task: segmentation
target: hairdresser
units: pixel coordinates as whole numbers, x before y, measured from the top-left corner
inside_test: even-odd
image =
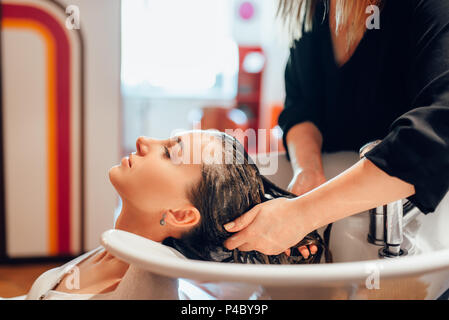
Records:
[[[244,251],[256,250],[270,255],[285,252],[312,231],[349,216],[401,199],[406,198],[426,214],[433,212],[449,189],[449,1],[433,0],[279,0],[278,15],[287,27],[292,39],[289,58],[285,70],[285,82],[286,96],[284,109],[278,120],[283,132],[283,142],[294,173],[289,189],[299,197],[290,199],[279,198],[259,204],[225,227],[228,231],[236,233],[224,243],[228,249],[237,248]],[[323,172],[321,153],[349,150],[358,152],[363,145],[374,140],[381,140],[361,160],[333,179],[326,181]],[[316,248],[310,247],[311,255]]]

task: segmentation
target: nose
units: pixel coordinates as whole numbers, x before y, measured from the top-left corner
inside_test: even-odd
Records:
[[[144,136],[139,136],[136,141],[136,149],[138,154],[143,156],[147,154],[149,150],[149,146],[151,142],[152,139]]]

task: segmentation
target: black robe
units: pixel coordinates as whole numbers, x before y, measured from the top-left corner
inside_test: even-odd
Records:
[[[364,144],[379,139],[383,141],[364,156],[388,174],[414,185],[416,193],[408,199],[424,213],[433,212],[449,188],[449,0],[384,0],[380,13],[380,28],[367,30],[352,57],[341,67],[337,66],[334,57],[327,13],[322,1],[317,7],[312,31],[305,34],[290,50],[290,55],[285,71],[286,96],[284,109],[277,120],[284,133],[283,142],[287,150],[285,138],[289,129],[296,124],[309,120],[317,126],[323,137],[323,152],[350,150],[358,152]]]

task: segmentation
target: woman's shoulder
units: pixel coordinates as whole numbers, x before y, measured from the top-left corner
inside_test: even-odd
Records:
[[[435,13],[440,11],[449,7],[449,1],[445,0],[409,0],[412,8],[415,10],[429,10],[435,12]],[[443,10],[446,12],[447,14],[447,10]]]
[[[105,249],[101,246],[96,248],[79,256],[59,267],[48,270],[39,276],[34,282],[26,297],[27,300],[31,300],[42,299],[48,291],[52,289],[64,275],[66,273],[73,267],[93,254],[97,253],[99,251]]]
[[[407,29],[408,38],[411,42],[411,49],[415,53],[417,58],[430,59],[429,57],[426,57],[425,52],[429,53],[438,53],[437,57],[444,57],[444,62],[446,58],[446,54],[442,55],[441,53],[446,53],[446,49],[449,45],[449,1],[445,0],[409,0],[407,5],[404,10],[408,10],[404,23]],[[441,63],[435,61],[434,65]],[[395,7],[399,6],[396,2]],[[401,10],[400,5],[398,10]]]
[[[409,0],[409,4],[408,8],[410,14],[411,24],[416,27],[437,27],[440,25],[446,26],[449,22],[449,1],[445,0]]]

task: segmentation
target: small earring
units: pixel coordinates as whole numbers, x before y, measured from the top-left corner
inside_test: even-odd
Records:
[[[162,216],[162,219],[160,221],[160,225],[164,226],[166,224],[165,220],[166,214],[165,212]]]

